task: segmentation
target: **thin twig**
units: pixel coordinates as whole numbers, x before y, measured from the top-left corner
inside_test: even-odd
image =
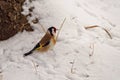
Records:
[[[40,22],[40,25],[43,31],[46,33],[46,31],[42,24]]]
[[[34,61],[32,59],[32,61],[34,68],[34,69],[37,75],[37,69]]]
[[[84,28],[87,29],[99,27],[98,25],[92,25],[94,26],[88,26]]]
[[[59,35],[64,23],[65,23],[66,19],[67,18],[65,18],[60,26],[59,30],[57,34],[56,39],[57,40]]]
[[[90,48],[91,50],[89,55],[90,57],[93,56],[94,52],[94,43],[92,44],[90,44]]]
[[[102,28],[108,35],[110,38],[111,40],[112,38],[112,37],[110,33],[107,29],[103,28]]]
[[[73,62],[69,62],[72,64],[71,68],[71,72],[73,75],[74,71],[74,66],[75,60],[74,58]]]
[[[87,29],[94,28],[98,27],[105,31],[108,35],[110,38],[111,40],[112,38],[112,37],[110,33],[107,29],[99,27],[98,25],[94,25],[92,26],[88,26],[84,28]]]

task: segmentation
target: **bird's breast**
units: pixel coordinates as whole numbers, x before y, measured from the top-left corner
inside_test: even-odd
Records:
[[[53,38],[52,37],[50,44],[50,49],[52,49],[56,43],[56,40]]]

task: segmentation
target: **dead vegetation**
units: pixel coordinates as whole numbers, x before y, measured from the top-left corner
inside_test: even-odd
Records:
[[[33,31],[33,30],[28,22],[26,18],[27,17],[20,13],[23,11],[22,6],[25,0],[0,0],[0,40],[5,40],[15,35],[17,32],[25,30],[28,31]],[[32,9],[30,9],[32,12],[33,7]]]
[[[75,73],[74,69],[75,70],[74,66],[75,62],[75,58],[72,62],[69,63],[72,65],[71,68],[71,73],[74,74]]]
[[[59,30],[57,34],[56,39],[57,40],[61,30],[66,20],[66,19],[65,17],[59,28]]]
[[[110,33],[107,29],[103,28],[102,28],[108,35],[110,38],[111,40],[112,38],[112,37]]]
[[[37,70],[37,66],[35,62],[32,60],[32,63],[36,74],[38,74]]]
[[[98,25],[94,25],[90,26],[86,26],[85,29],[89,29],[99,27]]]
[[[94,43],[93,43],[91,44],[90,45],[90,50],[89,57],[93,56],[94,52]]]
[[[85,28],[86,30],[99,27],[100,28],[106,32],[110,39],[112,39],[112,37],[109,31],[108,30],[97,25],[92,25],[94,26],[86,26]]]

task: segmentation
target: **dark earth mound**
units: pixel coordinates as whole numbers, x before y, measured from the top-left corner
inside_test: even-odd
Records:
[[[15,35],[17,32],[25,30],[28,31],[33,31],[33,30],[28,22],[26,18],[26,15],[25,17],[22,13],[21,15],[22,10],[22,6],[25,0],[0,0],[0,40],[5,40]]]

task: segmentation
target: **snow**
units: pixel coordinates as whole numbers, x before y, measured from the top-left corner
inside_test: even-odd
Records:
[[[19,33],[13,37],[8,40],[0,42],[0,80],[56,80],[120,80],[120,61],[119,63],[120,57],[120,22],[119,24],[120,18],[120,1],[118,0],[33,0],[30,4],[29,0],[26,0],[26,1],[23,6],[24,11],[22,13],[26,15],[29,13],[29,8],[31,7],[35,7],[35,8],[32,13],[31,11],[32,17],[28,17],[29,22],[33,27],[35,31],[33,32],[28,32],[24,31],[23,33]],[[44,27],[46,29],[51,26],[56,26],[54,27],[59,28],[64,18],[66,18],[66,21],[60,33],[57,43],[54,48],[53,50],[49,50],[48,52],[42,53],[36,51],[31,55],[23,58],[23,54],[27,52],[33,48],[36,43],[40,40],[45,33],[44,32],[40,26],[41,23]],[[93,25],[98,25],[101,27],[86,30],[84,27],[86,26],[90,26]],[[113,39],[110,39],[108,35],[102,28],[103,28],[107,29],[110,33]],[[32,23],[32,20],[36,18],[40,19],[39,20],[39,23],[35,24]]]

